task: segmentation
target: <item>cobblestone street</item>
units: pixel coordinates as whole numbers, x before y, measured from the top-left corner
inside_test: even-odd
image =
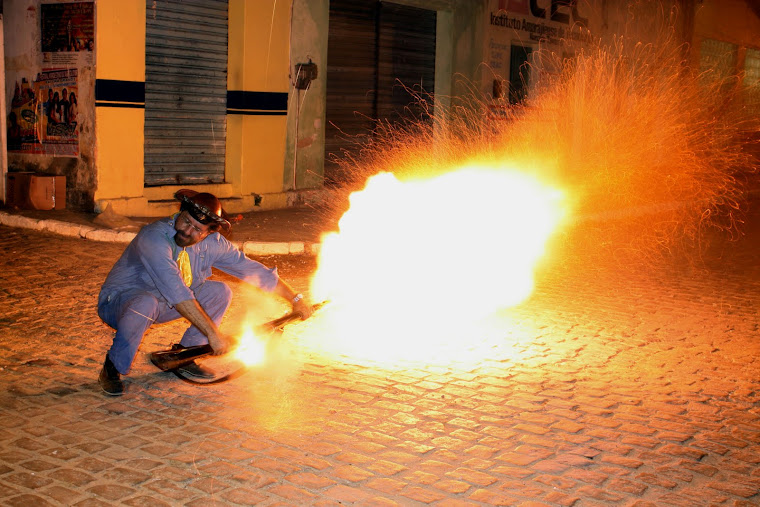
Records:
[[[749,237],[698,266],[635,272],[558,270],[541,280],[533,297],[509,314],[531,339],[514,343],[514,357],[490,359],[468,369],[441,366],[392,369],[327,360],[306,351],[293,351],[289,367],[256,369],[225,384],[192,386],[150,365],[146,354],[176,342],[185,325],[174,323],[152,327],[143,343],[122,398],[105,397],[95,381],[113,332],[95,314],[98,288],[125,246],[0,226],[0,299],[3,303],[0,329],[0,503],[13,506],[178,505],[494,505],[625,506],[702,505],[750,506],[760,504],[760,267],[757,237]],[[307,268],[287,259],[279,272],[299,290],[308,290]],[[235,299],[230,318],[240,313],[242,303]],[[236,295],[243,288],[230,279]]]

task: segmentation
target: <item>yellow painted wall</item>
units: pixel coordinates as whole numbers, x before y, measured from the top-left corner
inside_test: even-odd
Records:
[[[279,0],[247,0],[245,17],[246,33],[246,60],[248,64],[244,71],[245,86],[251,90],[284,92],[288,91],[290,23],[290,2]]]
[[[246,33],[245,28],[245,18],[246,0],[230,0],[228,6],[229,10],[228,25],[228,90],[245,90],[245,85],[243,75],[246,57],[245,46]],[[239,187],[242,177],[242,147],[243,115],[227,115],[227,128],[225,174],[226,181]]]
[[[230,0],[228,89],[253,92],[274,92],[287,93],[289,89],[290,2],[279,0]],[[226,175],[228,182],[239,186],[240,194],[244,196],[254,194],[265,195],[262,206],[272,207],[284,204],[284,197],[266,196],[283,192],[283,178],[287,117],[274,115],[228,115],[227,134],[227,160]]]
[[[101,200],[132,198],[142,198],[144,175],[144,109],[134,108],[96,107],[95,125],[97,146],[96,150],[97,188],[95,194],[96,206]],[[145,82],[145,2],[135,1],[124,2],[120,0],[99,0],[96,7],[96,79],[119,80]]]

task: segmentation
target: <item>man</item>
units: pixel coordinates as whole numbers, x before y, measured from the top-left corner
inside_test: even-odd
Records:
[[[224,282],[207,280],[213,267],[288,300],[304,320],[311,315],[311,309],[301,294],[296,294],[277,274],[276,268],[270,269],[248,258],[220,234],[219,230],[230,231],[230,223],[225,219],[221,204],[213,194],[180,189],[174,196],[181,202],[179,213],[143,227],[113,267],[102,286],[98,301],[98,313],[102,320],[117,331],[99,376],[99,383],[106,394],[118,396],[126,390],[120,376],[128,373],[144,334],[154,322],[163,323],[183,317],[193,324],[186,330],[177,348],[209,344],[215,355],[226,353],[233,340],[221,332],[218,327],[231,302],[232,291]],[[214,373],[194,362],[180,369],[184,374],[202,378],[214,378]]]
[[[69,111],[70,103],[68,97],[68,92],[66,88],[63,88],[61,95],[61,99],[59,103],[61,110],[61,117],[60,122],[67,124],[69,123]]]

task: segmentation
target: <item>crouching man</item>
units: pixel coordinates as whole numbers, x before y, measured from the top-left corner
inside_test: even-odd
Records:
[[[179,347],[209,344],[215,355],[224,354],[232,344],[232,338],[220,332],[218,327],[231,302],[232,291],[224,282],[208,280],[214,267],[264,290],[273,292],[291,303],[294,312],[298,312],[304,320],[311,315],[311,309],[301,294],[296,294],[284,281],[280,280],[276,271],[248,258],[218,231],[229,231],[231,224],[225,219],[220,201],[211,193],[199,193],[192,190],[180,190],[174,195],[181,203],[179,213],[143,227],[110,271],[100,291],[98,302],[98,313],[102,320],[116,331],[99,377],[99,383],[106,394],[118,396],[126,390],[120,375],[128,374],[144,334],[153,323],[162,323],[185,317],[191,324],[182,337]],[[183,374],[200,378],[214,378],[215,374],[207,368],[194,362],[180,368]]]

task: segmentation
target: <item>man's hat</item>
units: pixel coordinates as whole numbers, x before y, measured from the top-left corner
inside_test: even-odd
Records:
[[[218,198],[212,194],[208,193],[200,193],[196,191],[188,189],[183,189],[175,192],[175,198],[181,202],[180,210],[188,211],[194,219],[203,224],[217,224],[226,232],[230,231],[231,226],[230,222],[224,217],[226,215]]]

